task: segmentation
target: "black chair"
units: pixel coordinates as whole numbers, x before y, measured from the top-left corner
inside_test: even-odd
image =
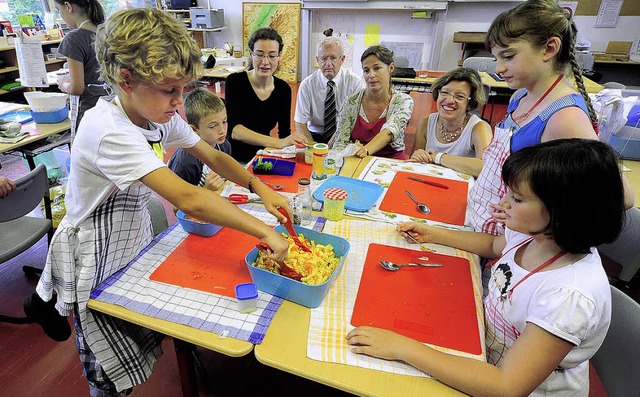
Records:
[[[49,183],[45,166],[40,164],[28,174],[16,180],[16,189],[6,197],[0,199],[0,249],[0,263],[4,263],[29,249],[45,235],[53,233],[51,207],[49,195]],[[0,322],[8,322],[20,324],[33,322],[28,319],[0,315]],[[43,199],[45,200],[45,218],[28,216],[34,209],[38,208]],[[23,271],[27,274],[40,273],[41,269],[24,266]]]

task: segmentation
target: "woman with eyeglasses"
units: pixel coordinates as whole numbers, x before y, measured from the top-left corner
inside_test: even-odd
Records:
[[[272,28],[261,28],[252,33],[248,41],[252,64],[250,70],[232,74],[225,80],[225,96],[228,119],[228,132],[234,158],[240,162],[245,163],[251,160],[257,151],[266,147],[281,148],[298,143],[305,143],[306,139],[303,135],[291,132],[291,87],[283,80],[273,75],[278,69],[280,57],[284,44],[281,36]],[[269,135],[276,126],[278,131],[277,138]]]
[[[421,118],[416,129],[416,136],[414,148],[410,161],[434,163],[477,177],[483,165],[482,158],[485,149],[490,143],[492,136],[490,125],[472,112],[482,106],[486,100],[480,76],[475,70],[468,68],[457,68],[447,73],[435,81],[432,87],[432,96],[436,102],[437,112]]]
[[[347,99],[340,114],[340,118],[334,142],[330,142],[334,149],[341,150],[352,141],[360,147],[355,156],[362,157],[373,155],[390,158],[405,159],[404,130],[411,116],[414,104],[412,98],[407,94],[394,90],[391,84],[391,76],[395,68],[393,61],[393,52],[386,47],[375,45],[365,50],[361,57],[363,75],[366,85],[364,89],[354,94]]]

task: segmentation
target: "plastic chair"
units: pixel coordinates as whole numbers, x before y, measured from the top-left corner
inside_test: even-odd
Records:
[[[616,288],[611,286],[612,300],[612,314],[610,327],[602,345],[596,354],[592,357],[591,362],[601,380],[604,387],[609,397],[618,397],[637,396],[640,390],[640,363],[638,359],[640,355],[640,305],[631,298]]]
[[[490,57],[468,57],[463,62],[463,67],[470,68],[479,72],[485,72],[489,74],[495,74],[496,66],[495,59]],[[488,102],[483,107],[480,117],[491,124],[492,120],[492,115],[494,104],[492,97],[498,94],[490,89],[492,88],[487,84],[483,83],[483,87],[485,91],[485,96]],[[491,104],[491,112],[489,115],[489,119],[487,120],[484,115],[486,109],[489,104]]]
[[[463,67],[473,69],[479,72],[485,72],[489,74],[495,74],[496,67],[496,63],[494,58],[488,57],[469,57],[463,60]]]
[[[396,68],[408,68],[409,66],[409,61],[407,57],[401,56],[397,56],[395,57],[394,58],[394,64]]]
[[[593,55],[586,53],[576,53],[576,60],[578,64],[583,71],[592,71],[594,66],[595,61],[595,57]]]
[[[640,268],[640,245],[637,243],[640,242],[640,208],[632,207],[625,212],[625,220],[622,232],[615,242],[608,244],[604,244],[598,247],[599,252],[616,262],[622,266],[622,270],[617,279],[628,284]]]
[[[625,89],[627,88],[626,85],[616,82],[605,82],[607,83],[603,83],[603,85],[605,88],[614,89]]]
[[[6,197],[0,199],[0,251],[0,263],[4,263],[29,249],[44,236],[52,233],[52,218],[49,194],[49,183],[45,166],[40,164],[28,174],[16,180],[16,189]],[[18,324],[29,323],[33,321],[26,318],[20,318],[0,315],[0,322],[9,322]],[[39,206],[44,197],[45,203],[45,219],[27,215]],[[40,272],[40,269],[24,266],[23,271],[28,274]]]

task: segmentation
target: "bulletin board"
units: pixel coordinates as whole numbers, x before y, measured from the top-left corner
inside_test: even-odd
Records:
[[[576,15],[589,16],[594,16],[598,15],[602,0],[578,0],[578,5],[576,9]],[[624,1],[622,7],[620,11],[620,16],[640,16],[640,1],[636,0],[628,0]]]
[[[297,82],[298,70],[298,51],[300,39],[300,18],[301,12],[300,3],[273,3],[243,2],[242,29],[244,56],[250,57],[248,46],[248,40],[251,34],[256,30],[263,27],[271,27],[278,31],[284,42],[284,46],[279,61],[279,69],[275,75],[285,81],[294,83]]]

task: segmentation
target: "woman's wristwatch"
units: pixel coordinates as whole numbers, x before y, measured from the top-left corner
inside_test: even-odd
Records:
[[[434,163],[438,165],[441,165],[441,160],[442,156],[446,153],[438,152],[440,153],[437,153],[434,159]]]

